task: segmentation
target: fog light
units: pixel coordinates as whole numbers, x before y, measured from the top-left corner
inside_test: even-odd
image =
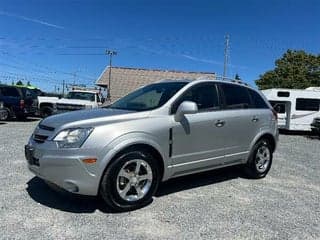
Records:
[[[79,191],[79,189],[77,185],[69,181],[65,181],[63,186],[64,188],[65,189],[70,192],[74,193]]]

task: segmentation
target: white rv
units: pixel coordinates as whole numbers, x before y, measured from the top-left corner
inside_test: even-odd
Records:
[[[306,89],[282,89],[278,88],[272,89],[262,90],[262,92],[266,97],[273,107],[278,113],[278,124],[279,128],[288,130],[292,130],[311,131],[311,127],[310,125],[315,117],[320,117],[320,87],[311,87]]]

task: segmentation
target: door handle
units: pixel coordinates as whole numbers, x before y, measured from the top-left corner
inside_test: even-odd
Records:
[[[225,125],[225,121],[221,120],[217,120],[215,124],[217,128],[218,127],[223,127]]]
[[[258,122],[259,120],[260,119],[256,116],[255,115],[252,119],[252,122]]]

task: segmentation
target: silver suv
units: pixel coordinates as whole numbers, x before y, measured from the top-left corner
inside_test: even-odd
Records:
[[[105,108],[77,111],[49,117],[39,123],[25,148],[25,153],[29,169],[37,176],[72,193],[87,195],[100,195],[111,208],[118,210],[132,210],[143,206],[150,201],[160,182],[171,178],[198,172],[234,165],[242,165],[250,177],[259,178],[265,177],[271,166],[273,153],[276,147],[278,135],[276,115],[267,101],[259,92],[243,84],[223,81],[203,80],[190,81],[186,80],[173,81],[169,80],[156,83],[140,88]]]

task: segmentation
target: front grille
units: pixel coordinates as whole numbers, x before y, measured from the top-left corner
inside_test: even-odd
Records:
[[[44,143],[44,141],[49,137],[47,136],[38,134],[34,134],[33,137],[34,141],[38,142],[39,143]]]
[[[56,130],[55,129],[55,128],[47,126],[40,124],[39,123],[39,128],[43,130],[52,131]]]
[[[85,105],[69,104],[63,104],[59,103],[55,106],[57,106],[57,110],[68,111],[80,110],[85,109]]]

